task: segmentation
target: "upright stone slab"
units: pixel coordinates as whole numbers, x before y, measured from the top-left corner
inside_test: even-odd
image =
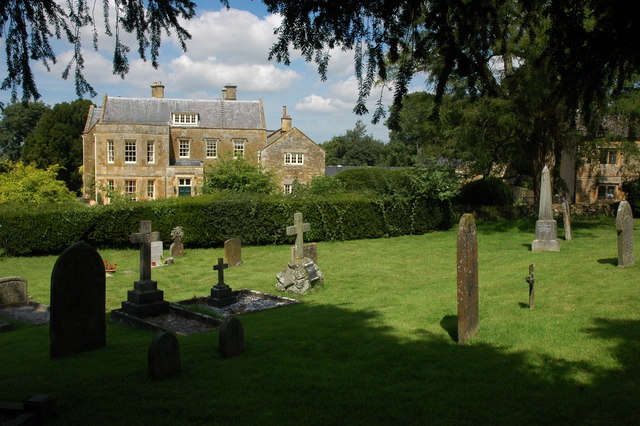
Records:
[[[151,244],[151,254],[150,256],[151,266],[157,266],[160,264],[160,260],[163,255],[163,242],[161,241],[152,241]]]
[[[475,222],[473,215],[469,214],[464,214],[459,223],[457,242],[457,300],[458,322],[458,343],[464,343],[470,338],[476,335],[479,327],[478,290],[478,265],[477,236]]]
[[[318,264],[318,260],[317,243],[308,243],[303,245],[303,257],[310,259],[313,263]],[[291,246],[291,258],[293,259],[295,256],[295,246]]]
[[[11,307],[16,307],[25,306],[29,304],[27,279],[15,276],[11,277],[4,277],[0,278],[0,309]]]
[[[224,258],[226,262],[229,266],[237,266],[242,264],[241,247],[241,243],[240,239],[236,238],[232,238],[225,241],[224,246]]]
[[[541,177],[539,208],[539,218],[536,222],[535,229],[536,238],[532,243],[532,251],[560,251],[560,246],[557,237],[557,222],[553,219],[552,192],[549,168],[545,164]]]
[[[122,311],[127,314],[140,318],[154,316],[158,316],[169,312],[169,303],[163,299],[163,291],[157,289],[157,282],[151,280],[151,242],[159,240],[159,233],[151,231],[151,221],[140,221],[140,232],[131,235],[131,242],[140,245],[140,280],[134,283],[134,289],[129,291],[127,301],[122,302]]]
[[[184,256],[184,246],[182,240],[184,236],[184,232],[182,227],[179,226],[172,229],[171,234],[173,241],[170,247],[169,252],[170,257],[175,258]]]
[[[106,343],[105,306],[105,279],[104,264],[102,258],[94,248],[82,241],[67,248],[60,256],[54,265],[51,278],[50,335],[50,357],[53,359],[103,347]]]
[[[634,265],[633,240],[633,217],[630,204],[626,201],[622,201],[617,210],[616,223],[618,250],[618,267],[626,267]]]
[[[179,374],[181,370],[181,362],[179,342],[175,336],[166,332],[160,332],[155,335],[148,349],[148,367],[149,377],[155,381],[167,379]]]
[[[242,324],[236,317],[227,317],[220,326],[219,333],[219,352],[222,358],[229,358],[237,356],[244,352],[244,333]]]

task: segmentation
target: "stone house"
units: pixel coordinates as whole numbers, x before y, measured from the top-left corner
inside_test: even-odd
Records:
[[[206,168],[222,158],[243,158],[274,172],[283,191],[290,191],[294,178],[306,184],[315,176],[324,174],[324,150],[292,125],[292,121],[284,109],[281,127],[278,131],[267,131],[262,100],[245,101],[237,100],[237,86],[224,86],[221,99],[211,100],[169,99],[164,97],[164,86],[159,82],[153,82],[151,98],[125,98],[104,96],[102,107],[90,107],[83,135],[83,191],[85,198],[105,203],[109,202],[107,194],[112,191],[126,194],[135,199],[153,199],[197,194]]]

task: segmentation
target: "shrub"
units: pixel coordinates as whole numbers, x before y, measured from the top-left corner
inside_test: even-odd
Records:
[[[33,164],[26,165],[21,162],[14,163],[4,162],[0,174],[0,204],[5,203],[46,203],[67,202],[74,201],[76,197],[72,192],[67,189],[65,182],[55,179],[61,166],[53,165],[44,170],[36,168]]]
[[[402,172],[398,169],[368,168],[357,168],[342,171],[336,174],[334,177],[342,182],[346,191],[361,193],[367,193],[381,195],[391,195],[398,192],[402,188],[406,182]]]
[[[485,178],[470,182],[462,186],[458,200],[460,204],[472,206],[508,206],[513,205],[514,201],[512,192],[508,185],[500,179],[493,177],[487,177]]]
[[[626,194],[626,199],[632,207],[633,214],[637,217],[640,213],[640,178],[632,181],[627,181],[623,183],[621,188]]]
[[[202,194],[209,194],[220,191],[255,193],[262,193],[266,194],[274,192],[276,189],[275,179],[273,173],[265,171],[258,165],[251,164],[241,157],[237,159],[220,159],[215,164],[208,167],[204,174],[202,190]]]

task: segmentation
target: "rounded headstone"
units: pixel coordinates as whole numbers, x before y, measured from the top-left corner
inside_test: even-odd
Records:
[[[244,352],[244,333],[242,324],[236,317],[227,317],[220,326],[219,335],[219,349],[220,355],[224,358],[229,358],[237,356]]]
[[[170,378],[178,374],[181,370],[181,364],[179,343],[176,337],[172,334],[165,332],[161,332],[156,334],[150,344],[148,352],[148,363],[149,377],[153,380],[162,380]]]

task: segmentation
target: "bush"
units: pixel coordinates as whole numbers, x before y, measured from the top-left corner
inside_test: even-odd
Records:
[[[513,194],[509,186],[500,179],[492,177],[485,178],[470,182],[462,186],[458,200],[459,204],[471,206],[510,206],[514,204]]]
[[[67,189],[65,182],[55,179],[61,166],[55,165],[50,166],[45,170],[39,169],[33,164],[26,165],[21,162],[13,163],[7,162],[3,162],[0,173],[0,204],[5,203],[45,203],[70,202],[76,200],[75,194]]]
[[[293,243],[294,237],[286,235],[285,228],[292,224],[293,214],[298,211],[303,212],[305,221],[312,224],[308,240],[323,241],[375,238],[408,234],[421,234],[438,229],[450,227],[453,219],[450,203],[446,201],[415,197],[368,197],[349,194],[300,198],[272,195],[217,193],[198,197],[182,197],[144,202],[124,202],[107,206],[24,209],[0,209],[0,244],[9,255],[58,254],[75,241],[83,240],[97,247],[133,247],[129,240],[130,233],[138,232],[139,220],[152,220],[154,231],[159,231],[162,238],[168,241],[172,227],[182,226],[185,232],[184,243],[192,247],[222,246],[225,240],[232,237],[240,238],[245,245]]]
[[[365,193],[380,195],[391,195],[397,193],[402,187],[406,186],[406,180],[400,169],[366,168],[358,168],[341,171],[334,177],[343,183],[345,190],[350,192]]]
[[[637,217],[640,213],[640,178],[632,181],[627,181],[623,183],[621,188],[626,194],[626,199],[631,206],[634,216]]]
[[[202,194],[209,194],[221,191],[253,193],[261,193],[266,194],[274,192],[276,189],[275,179],[273,173],[264,171],[260,166],[248,162],[242,158],[236,159],[220,159],[215,164],[208,167],[204,174],[202,190]]]

